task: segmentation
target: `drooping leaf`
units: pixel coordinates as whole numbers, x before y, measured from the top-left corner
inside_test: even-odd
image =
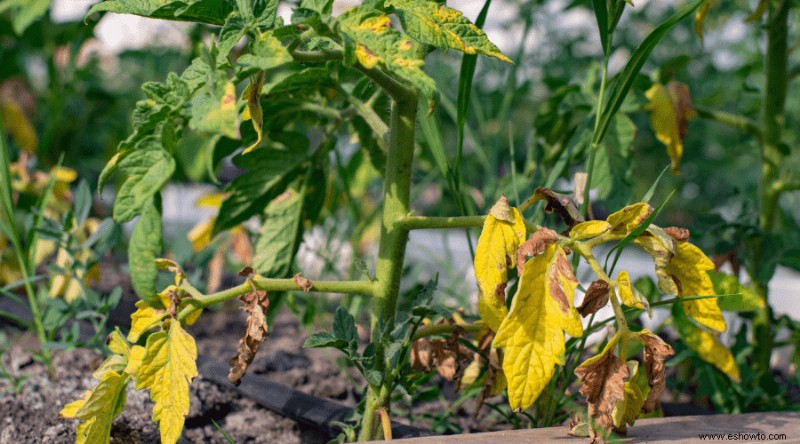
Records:
[[[594,423],[604,429],[599,436],[605,436],[612,430],[614,423],[613,412],[619,402],[625,399],[625,379],[630,375],[626,363],[613,353],[613,348],[618,341],[611,340],[600,354],[588,359],[575,369],[575,373],[581,381],[580,393],[584,395],[588,404],[589,416],[594,419]],[[597,437],[597,431],[591,426],[589,430],[591,438]]]
[[[617,293],[619,296],[622,303],[627,306],[644,310],[646,310],[650,307],[646,307],[647,301],[631,283],[628,273],[624,270],[618,273],[616,283],[617,281]]]
[[[666,381],[664,362],[668,357],[674,355],[674,350],[665,342],[660,337],[645,329],[633,337],[644,345],[643,363],[647,374],[650,390],[646,396],[643,409],[646,413],[652,411],[657,407],[658,400],[665,387]]]
[[[612,233],[626,235],[631,232],[643,222],[653,211],[653,207],[646,203],[641,202],[627,206],[620,210],[608,216],[607,221],[611,226]]]
[[[585,317],[596,312],[608,304],[610,295],[610,290],[608,282],[600,279],[593,281],[587,289],[583,300],[581,304],[577,309],[579,313],[582,317]]]
[[[543,254],[535,256],[527,262],[509,312],[498,329],[493,345],[504,350],[503,369],[507,379],[509,402],[512,409],[520,408],[525,409],[531,406],[552,377],[555,365],[563,365],[565,349],[564,331],[574,337],[582,335],[582,328],[577,312],[572,304],[577,283],[572,273],[564,251],[559,245],[551,244]],[[566,313],[563,305],[567,301]]]
[[[151,18],[205,23],[215,25],[223,25],[226,18],[232,9],[231,2],[212,0],[179,0],[175,1],[145,0],[107,0],[96,4],[87,12],[87,17],[94,13],[103,11],[138,15]]]
[[[157,296],[156,281],[158,269],[154,260],[160,255],[162,248],[162,226],[160,210],[153,202],[144,207],[142,214],[134,227],[128,249],[128,256],[131,275],[131,283],[138,296],[149,305],[158,307],[160,303]]]
[[[380,11],[369,7],[365,5],[352,8],[339,17],[340,28],[344,38],[345,62],[351,64],[357,62],[367,69],[380,68],[393,74],[419,91],[421,95],[427,98],[431,101],[435,101],[438,95],[435,83],[422,69],[424,62],[419,56],[418,46],[411,40],[392,27],[390,18]]]
[[[614,430],[624,433],[628,425],[633,425],[644,407],[645,400],[649,394],[650,388],[644,367],[639,365],[638,361],[629,361],[627,362],[629,372],[632,376],[625,382],[624,391],[624,399],[618,403],[613,412]]]
[[[101,444],[110,442],[110,434],[113,421],[121,413],[126,401],[126,388],[130,379],[128,375],[110,371],[105,373],[97,386],[85,394],[83,399],[78,400],[66,405],[58,415],[65,418],[76,418],[83,421],[76,430],[76,444]]]
[[[262,342],[266,339],[268,331],[267,318],[267,312],[269,305],[269,299],[265,290],[255,290],[239,298],[245,303],[243,310],[248,313],[246,324],[245,334],[239,342],[236,354],[230,361],[231,368],[228,377],[230,382],[238,386],[248,367],[252,361]]]
[[[175,162],[172,156],[162,148],[160,140],[153,136],[149,136],[138,143],[135,150],[123,158],[118,162],[117,167],[125,176],[125,180],[118,191],[113,209],[113,217],[116,222],[121,223],[126,222],[142,212],[143,208],[151,201],[153,197],[171,177],[175,167]]]
[[[458,11],[430,0],[390,0],[385,3],[398,16],[405,32],[416,41],[442,49],[454,49],[469,54],[480,54],[496,58],[500,60],[512,63],[487,37],[484,32],[472,23]]]
[[[475,274],[479,289],[479,298],[478,305],[481,316],[487,323],[491,329],[497,331],[507,313],[505,288],[508,278],[508,269],[516,265],[516,250],[524,240],[526,231],[524,222],[518,210],[510,206],[506,198],[502,196],[491,209],[484,222],[483,228],[477,244],[474,264]]]
[[[534,195],[531,201],[534,202],[541,200],[546,202],[544,210],[547,213],[556,213],[564,222],[570,228],[585,220],[584,219],[575,201],[569,196],[554,192],[548,188],[540,187],[535,190]]]
[[[263,113],[260,101],[261,92],[265,75],[264,71],[259,71],[259,73],[251,78],[251,81],[243,92],[241,97],[248,103],[242,120],[250,120],[257,135],[257,140],[245,149],[242,154],[246,154],[254,149],[261,143],[263,136]]]
[[[182,433],[186,415],[189,411],[189,384],[198,374],[196,365],[197,353],[194,339],[175,321],[170,321],[165,330],[155,333],[148,337],[145,354],[135,384],[136,389],[148,389],[154,403],[153,412],[153,420],[159,423],[161,442],[167,444],[175,444]]]
[[[674,306],[672,312],[680,339],[691,349],[695,351],[700,358],[716,367],[729,377],[732,381],[739,382],[741,381],[740,371],[731,352],[720,342],[716,334],[710,332],[698,325],[688,318]]]
[[[713,263],[699,248],[688,242],[677,242],[675,254],[665,268],[665,272],[672,278],[678,289],[678,296],[708,296],[716,294],[712,281],[707,272],[714,269]],[[686,314],[708,328],[718,331],[725,331],[726,323],[723,317],[716,298],[707,298],[686,301],[681,303]]]
[[[688,124],[688,120],[696,116],[696,112],[693,107],[690,94],[687,86],[671,80],[666,86],[656,82],[645,94],[649,101],[645,108],[650,111],[650,122],[657,139],[667,146],[667,152],[672,161],[672,172],[677,175],[680,171],[680,164],[683,154],[683,140],[686,134]]]

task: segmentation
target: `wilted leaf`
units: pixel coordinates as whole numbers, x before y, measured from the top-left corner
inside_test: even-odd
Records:
[[[706,296],[716,295],[712,281],[707,272],[714,269],[713,263],[699,248],[689,242],[678,242],[676,246],[676,253],[665,269],[674,281],[678,289],[678,296]],[[686,314],[705,326],[717,331],[725,331],[726,323],[723,317],[716,298],[707,298],[686,301],[681,303]]]
[[[651,125],[658,140],[667,146],[667,151],[672,161],[672,172],[677,175],[680,171],[679,167],[683,154],[683,139],[687,131],[688,121],[696,116],[696,112],[693,107],[690,94],[687,86],[671,80],[666,86],[660,83],[656,83],[645,93],[649,101],[645,108],[651,112]]]
[[[650,390],[645,399],[643,409],[646,413],[652,411],[656,408],[658,400],[665,387],[665,370],[664,363],[665,359],[674,354],[674,350],[659,337],[645,329],[639,334],[633,337],[643,343],[644,347],[644,366],[647,373]]]
[[[261,92],[264,80],[265,72],[262,70],[252,78],[250,82],[242,94],[242,99],[246,100],[247,106],[243,120],[251,120],[254,129],[257,135],[257,140],[245,149],[242,154],[246,154],[260,145],[263,137],[263,113],[260,101]]]
[[[646,300],[631,283],[628,273],[623,270],[617,276],[617,291],[622,303],[627,306],[645,310],[649,309],[649,307]]]
[[[716,367],[724,373],[732,380],[739,383],[741,379],[739,369],[732,354],[718,339],[717,335],[707,331],[702,327],[694,324],[691,320],[686,318],[680,313],[676,315],[677,310],[673,310],[673,314],[679,335],[682,341],[691,349],[695,351],[700,358]]]
[[[614,426],[614,430],[624,433],[628,425],[633,425],[641,412],[650,390],[647,375],[642,366],[636,361],[627,361],[629,373],[633,375],[625,382],[624,391],[624,399],[618,403],[613,412]]]
[[[175,444],[180,436],[190,407],[189,392],[189,384],[198,374],[196,365],[197,353],[194,339],[175,321],[170,321],[165,329],[148,337],[145,354],[135,384],[135,389],[150,389],[150,398],[154,401],[153,420],[159,423],[161,442],[167,444]]]
[[[611,340],[600,354],[588,359],[575,369],[575,373],[582,383],[580,391],[586,398],[588,405],[589,416],[593,418],[595,423],[606,430],[599,436],[605,436],[610,432],[614,424],[613,412],[619,402],[625,398],[624,383],[630,372],[624,362],[611,351],[618,341]],[[589,430],[592,443],[596,441],[596,432],[591,426]]]
[[[240,300],[245,303],[244,310],[248,313],[247,324],[244,336],[240,340],[237,349],[237,353],[230,361],[231,368],[229,373],[228,378],[234,385],[238,385],[246,372],[247,368],[252,361],[261,344],[266,338],[268,333],[267,316],[269,301],[266,291],[260,290],[255,290],[240,297]]]
[[[516,264],[516,250],[524,240],[526,231],[523,219],[516,208],[511,207],[503,195],[494,205],[485,219],[482,231],[477,245],[474,263],[475,273],[479,288],[479,298],[478,305],[481,318],[485,320],[491,329],[497,331],[507,313],[505,301],[506,297],[505,291],[508,269]]]
[[[577,312],[572,305],[577,282],[571,272],[564,250],[552,243],[543,254],[535,256],[528,261],[520,278],[519,287],[507,317],[503,321],[494,340],[494,346],[504,350],[503,367],[508,383],[509,402],[512,409],[530,407],[550,380],[556,364],[563,365],[565,348],[563,335],[565,331],[573,337],[579,337],[582,333],[582,328]],[[562,303],[565,299],[568,305],[565,313]]]
[[[688,241],[690,236],[690,232],[688,229],[676,227],[668,227],[663,229],[666,234],[670,236],[677,241]]]
[[[577,205],[573,199],[566,195],[557,193],[547,188],[540,187],[535,190],[533,201],[545,200],[546,204],[544,210],[547,213],[556,213],[564,222],[570,228],[583,221],[585,221]]]
[[[598,279],[591,283],[586,292],[583,300],[581,306],[577,307],[577,310],[583,318],[596,312],[607,305],[609,301],[610,293],[609,285],[606,281]]]
[[[418,42],[442,49],[454,49],[469,54],[481,54],[512,63],[494,44],[489,41],[485,34],[458,11],[433,1],[425,0],[388,0],[385,5],[392,8],[400,20],[404,31]]]

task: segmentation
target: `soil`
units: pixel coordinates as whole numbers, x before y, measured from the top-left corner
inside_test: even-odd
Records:
[[[10,339],[14,346],[1,356],[2,362],[11,374],[25,379],[18,392],[14,393],[12,384],[0,378],[0,444],[35,443],[74,443],[77,420],[58,419],[58,413],[65,404],[78,398],[97,383],[90,375],[102,360],[101,354],[93,350],[81,349],[54,352],[55,378],[50,378],[44,365],[36,361],[28,350],[36,348],[36,341],[31,335],[19,333]],[[236,443],[325,443],[329,438],[318,431],[272,412],[239,395],[230,388],[203,379],[202,375],[191,384],[191,406],[184,431],[185,443],[228,443],[212,421],[216,422]],[[327,351],[301,349],[306,335],[287,312],[277,317],[272,330],[274,332],[258,353],[249,371],[262,374],[275,381],[317,396],[351,406],[355,404],[355,394]],[[189,329],[197,341],[198,353],[220,362],[227,362],[234,350],[244,326],[245,317],[240,310],[205,313],[198,324]],[[126,408],[113,424],[111,443],[159,443],[158,427],[151,419],[152,403],[147,392],[134,390],[132,384],[128,387]]]

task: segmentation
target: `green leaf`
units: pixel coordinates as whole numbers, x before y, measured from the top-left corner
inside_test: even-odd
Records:
[[[358,6],[347,11],[339,17],[340,28],[344,42],[344,59],[346,64],[360,63],[366,69],[380,68],[395,75],[399,80],[409,84],[430,100],[435,100],[439,95],[434,81],[423,70],[424,61],[419,57],[420,52],[416,43],[391,27],[391,19],[381,11],[363,6]]]
[[[47,12],[51,4],[51,0],[5,0],[0,3],[0,14],[8,10],[12,10],[11,17],[11,21],[14,32],[18,35],[22,35],[29,26],[43,17]]]
[[[305,147],[294,146],[288,149],[278,149],[278,145],[272,140],[272,149],[266,147],[237,158],[236,163],[248,168],[248,172],[238,177],[226,187],[226,191],[230,195],[222,203],[213,231],[214,235],[224,230],[232,227],[255,215],[260,214],[269,202],[283,192],[288,184],[297,174],[300,166],[307,158]]]
[[[332,11],[333,0],[302,0],[300,3],[300,8],[312,10],[317,12],[323,15],[330,15]]]
[[[141,216],[134,227],[130,240],[128,252],[131,281],[132,285],[138,296],[150,306],[159,307],[161,303],[158,297],[156,285],[157,271],[155,260],[160,254],[162,249],[162,227],[160,210],[152,201],[144,207]]]
[[[192,100],[191,119],[188,125],[193,129],[210,133],[218,133],[233,139],[240,139],[239,129],[238,112],[236,91],[233,82],[228,81],[223,84],[208,87],[205,92],[201,93]]]
[[[244,67],[265,70],[271,69],[292,61],[292,57],[286,49],[276,37],[270,32],[266,32],[259,35],[252,43],[250,49],[250,53],[243,55],[237,59],[237,64]]]
[[[358,336],[353,316],[345,308],[340,306],[337,309],[335,313],[333,328],[334,336],[338,339],[346,341],[354,350],[358,342]]]
[[[697,0],[685,6],[654,29],[635,50],[625,67],[618,76],[609,95],[609,98],[602,108],[599,124],[592,138],[593,144],[597,145],[602,141],[613,117],[621,106],[636,77],[653,50],[660,41],[674,25],[695,11],[705,0]]]
[[[386,3],[399,18],[405,32],[416,41],[442,49],[454,49],[469,54],[480,54],[496,58],[509,63],[513,63],[509,58],[502,54],[498,48],[488,39],[484,32],[471,22],[458,11],[433,1],[425,0],[388,0]]]
[[[308,337],[304,343],[303,348],[326,348],[330,347],[345,350],[349,344],[345,341],[337,338],[332,334],[328,332],[319,332]]]
[[[384,378],[383,372],[376,370],[367,370],[364,374],[365,378],[370,385],[374,387],[380,387],[383,382]]]
[[[149,136],[137,144],[136,150],[121,159],[117,167],[126,177],[124,182],[120,188],[113,209],[113,217],[116,222],[120,223],[128,221],[141,212],[143,208],[171,177],[175,169],[175,162],[172,156],[162,148],[159,139],[153,136]]]
[[[184,21],[197,22],[215,25],[223,25],[225,19],[232,10],[232,5],[228,1],[212,0],[179,0],[175,1],[163,0],[107,0],[96,4],[87,12],[87,17],[94,13],[104,11],[117,13],[132,14],[151,18]]]
[[[760,309],[764,307],[764,301],[758,294],[749,287],[741,284],[738,279],[734,276],[719,272],[707,271],[713,283],[717,295],[728,295],[718,299],[719,308],[725,311],[745,312]]]
[[[219,34],[217,46],[218,53],[216,59],[217,65],[220,65],[226,62],[230,52],[236,45],[246,34],[246,29],[247,25],[240,15],[231,15],[225,22]]]
[[[253,24],[262,32],[274,28],[278,23],[277,16],[278,0],[253,0],[253,5],[252,6],[254,18]]]
[[[272,202],[267,208],[264,214],[260,233],[254,247],[255,253],[252,264],[257,273],[272,277],[283,277],[288,276],[301,238],[301,220],[304,197],[304,189],[289,188]]]
[[[608,21],[608,12],[606,0],[592,0],[592,3],[595,14],[604,55],[608,56],[610,52],[610,39]]]

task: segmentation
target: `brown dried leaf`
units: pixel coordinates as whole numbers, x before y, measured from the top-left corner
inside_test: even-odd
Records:
[[[313,287],[313,283],[308,279],[302,276],[301,273],[296,273],[294,276],[295,283],[305,292],[303,293],[308,293],[311,288]]]
[[[601,355],[588,359],[575,370],[575,374],[579,377],[582,383],[580,393],[586,397],[589,415],[593,418],[596,424],[607,431],[599,436],[590,426],[589,432],[592,442],[597,442],[613,428],[613,412],[618,402],[624,399],[624,381],[629,375],[629,371],[624,362],[610,351],[612,347],[607,347]]]
[[[690,232],[688,229],[676,227],[668,227],[663,229],[663,231],[674,239],[678,241],[687,241],[690,236]]]
[[[246,327],[244,335],[240,340],[237,349],[237,354],[231,359],[229,363],[231,367],[228,377],[229,381],[238,386],[247,369],[247,368],[252,361],[262,342],[266,339],[268,332],[268,327],[266,318],[269,305],[269,299],[266,291],[260,290],[255,290],[239,298],[245,304],[243,310],[249,313],[246,323]]]
[[[564,314],[568,314],[572,308],[575,289],[579,284],[573,273],[572,266],[566,256],[566,252],[556,247],[557,251],[554,257],[553,262],[546,272],[547,276],[546,283],[547,287],[546,292],[558,303],[561,310]],[[575,319],[580,327],[580,325],[576,314]],[[568,292],[570,296],[566,296]]]
[[[431,372],[433,365],[433,355],[430,340],[424,338],[416,340],[412,343],[412,347],[410,359],[412,369],[423,372]]]
[[[548,245],[558,241],[558,233],[546,227],[541,227],[527,240],[516,250],[516,258],[518,275],[522,275],[527,257],[538,255],[543,253]]]
[[[244,277],[250,277],[255,273],[253,268],[249,266],[245,266],[238,274],[239,276]]]
[[[542,200],[546,200],[545,213],[557,213],[566,224],[570,228],[580,222],[585,221],[576,203],[570,196],[553,192],[553,191],[547,188],[540,187],[535,190],[534,197],[534,201]]]
[[[670,345],[648,330],[644,330],[637,337],[644,345],[644,364],[648,379],[648,385],[652,388],[647,396],[644,404],[643,411],[648,412],[653,411],[656,407],[660,395],[663,391],[665,387],[665,371],[664,362],[666,358],[674,355],[674,351]]]
[[[609,302],[610,292],[608,283],[606,281],[598,279],[591,283],[587,290],[582,303],[577,309],[581,316],[585,317],[596,312],[605,306]]]
[[[168,293],[169,301],[170,301],[168,310],[171,317],[176,319],[177,315],[177,311],[181,301],[181,297],[177,292],[173,290],[169,290]]]
[[[438,373],[444,378],[450,381],[458,380],[473,359],[473,354],[471,350],[457,341],[458,334],[455,334],[446,340],[442,339],[431,340],[422,338],[412,343],[411,364],[412,368],[419,371],[429,372],[435,367]]]
[[[684,139],[686,135],[688,126],[688,121],[698,115],[693,107],[691,95],[687,85],[674,81],[669,81],[666,86],[673,103],[675,111],[680,138]]]

